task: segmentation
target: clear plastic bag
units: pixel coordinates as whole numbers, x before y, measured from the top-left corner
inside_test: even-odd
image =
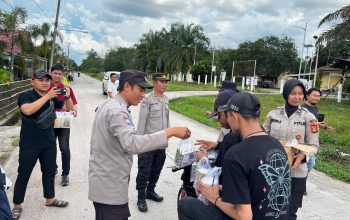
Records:
[[[180,141],[179,146],[176,151],[175,160],[175,167],[180,168],[185,167],[191,165],[195,162],[195,157],[197,148],[195,147],[194,143],[195,143],[193,139],[191,138],[187,138],[189,139],[182,140]]]

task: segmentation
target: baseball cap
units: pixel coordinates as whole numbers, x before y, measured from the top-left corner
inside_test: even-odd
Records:
[[[142,87],[143,88],[153,88],[153,86],[147,83],[147,80],[146,75],[144,72],[136,70],[126,70],[122,72],[121,72],[120,76],[120,80],[119,78],[121,84],[124,84],[125,82],[134,83]]]
[[[240,113],[241,115],[248,116],[259,116],[260,114],[260,103],[257,97],[254,95],[250,93],[245,92],[241,92],[232,96],[228,103],[224,105],[219,107],[218,111],[221,112],[231,111]]]
[[[226,81],[222,81],[221,86],[219,88],[223,90],[237,90],[237,86],[235,82],[233,82],[225,80]]]
[[[237,93],[235,90],[225,90],[221,92],[220,91],[216,98],[214,104],[214,109],[212,113],[208,115],[207,114],[207,118],[212,118],[218,115],[218,110],[219,106],[225,105],[230,99],[231,97]]]
[[[44,70],[42,69],[40,69],[36,71],[35,72],[32,77],[32,79],[36,79],[34,78],[40,79],[46,76],[47,77],[50,79],[52,79],[51,75]]]
[[[169,81],[168,77],[167,79],[167,74],[163,73],[155,73],[153,74],[152,75],[152,80],[164,80]]]

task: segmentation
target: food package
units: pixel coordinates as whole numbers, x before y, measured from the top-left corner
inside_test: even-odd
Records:
[[[197,149],[194,144],[194,140],[190,138],[183,140],[181,140],[179,146],[176,151],[175,160],[175,167],[178,168],[182,168],[193,164],[194,163],[196,158],[195,159]]]
[[[54,128],[70,128],[71,126],[71,121],[73,117],[73,116],[71,112],[67,112],[64,111],[60,112],[56,112],[56,118],[54,124]]]
[[[299,151],[301,151],[310,154],[317,152],[317,147],[300,144],[298,142],[296,139],[295,139],[288,141],[280,140],[280,142],[283,146],[287,154],[288,158],[289,165],[292,166],[294,158],[293,156]]]

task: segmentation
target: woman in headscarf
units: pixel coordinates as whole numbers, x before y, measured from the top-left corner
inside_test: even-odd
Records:
[[[319,143],[318,126],[315,116],[306,109],[300,106],[306,94],[305,88],[302,82],[296,79],[291,79],[286,82],[283,88],[283,97],[285,100],[285,104],[269,112],[263,125],[264,129],[274,137],[282,141],[289,141],[296,140],[299,144],[303,144],[318,147]],[[314,154],[318,151],[316,147],[314,152],[309,153],[298,151],[294,153],[294,159],[291,166],[292,174],[292,184],[291,182],[292,191],[290,199],[289,220],[297,219],[297,212],[298,208],[302,207],[302,202],[304,193],[306,190],[306,179],[308,171],[306,162],[309,158],[310,154]]]

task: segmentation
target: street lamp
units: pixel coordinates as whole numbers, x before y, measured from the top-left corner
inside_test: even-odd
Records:
[[[315,43],[315,47],[317,47],[316,57],[315,66],[314,78],[313,87],[315,87],[316,80],[317,74],[318,60],[319,54],[319,50],[320,46],[318,42],[317,43],[318,36],[317,37],[316,35],[312,37],[314,38],[316,42]]]
[[[304,30],[304,36],[302,46],[301,57],[300,64],[299,68],[298,79],[300,79],[301,70],[302,66],[303,55],[305,42],[307,27],[307,21],[305,27],[305,28],[297,26],[294,27],[302,29]]]

